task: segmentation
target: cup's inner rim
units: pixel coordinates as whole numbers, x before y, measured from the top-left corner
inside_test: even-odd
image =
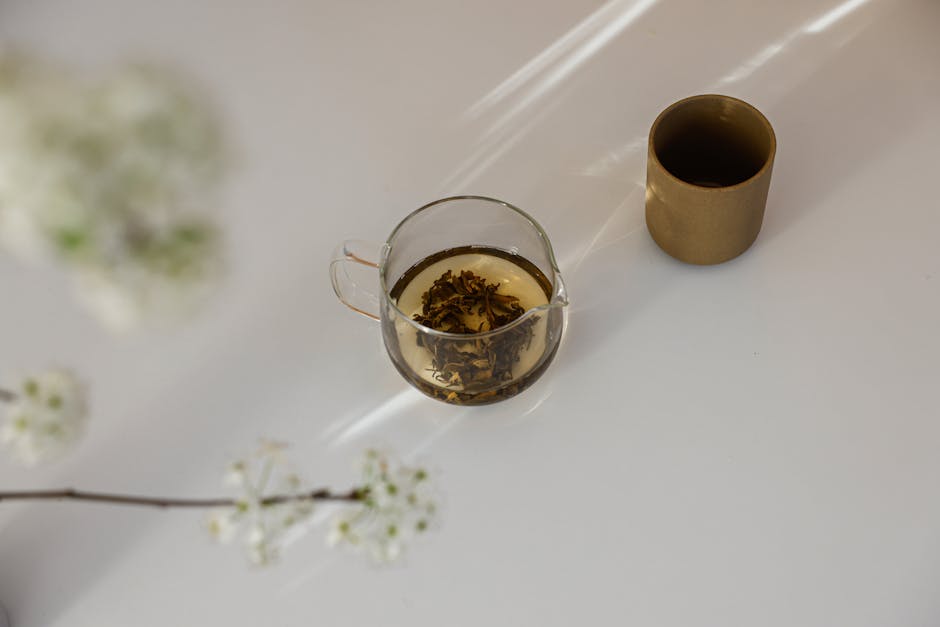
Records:
[[[659,114],[652,125],[649,136],[648,158],[654,160],[669,177],[680,184],[701,190],[721,191],[734,189],[747,184],[759,176],[769,168],[776,152],[776,139],[773,127],[761,111],[746,101],[730,96],[715,94],[702,94],[680,100],[670,105]],[[762,151],[763,155],[761,166],[752,175],[731,185],[715,186],[700,185],[686,180],[676,175],[660,160],[659,151],[656,146],[657,133],[664,122],[668,121],[671,116],[681,109],[691,106],[713,104],[716,103],[728,103],[750,115],[764,129],[768,142],[767,149]]]

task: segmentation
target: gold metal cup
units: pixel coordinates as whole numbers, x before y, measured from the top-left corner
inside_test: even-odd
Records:
[[[756,239],[761,227],[776,148],[775,134],[770,123],[757,109],[742,100],[722,95],[698,95],[681,100],[669,106],[656,118],[649,132],[646,199],[646,222],[653,240],[668,254],[684,262],[702,265],[717,264],[734,258],[746,251]]]

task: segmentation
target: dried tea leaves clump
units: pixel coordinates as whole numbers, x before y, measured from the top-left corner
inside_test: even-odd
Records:
[[[414,321],[435,330],[459,334],[471,334],[487,332],[505,326],[526,313],[516,296],[498,293],[499,284],[488,284],[484,278],[465,270],[456,275],[448,269],[422,296],[423,312],[414,315]],[[512,380],[512,365],[519,360],[521,352],[530,346],[535,318],[533,317],[502,333],[488,338],[469,339],[465,342],[419,334],[416,341],[432,353],[432,366],[436,379],[448,385],[462,385],[467,390],[477,387],[488,386],[495,382]]]

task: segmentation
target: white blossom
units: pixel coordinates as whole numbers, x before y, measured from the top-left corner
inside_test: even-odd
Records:
[[[228,466],[225,476],[225,481],[226,485],[239,488],[245,487],[247,478],[247,463],[241,460],[237,460]]]
[[[207,518],[206,523],[207,530],[212,538],[217,541],[224,544],[230,543],[236,537],[238,526],[235,519],[236,513],[233,509],[218,509],[210,512]]]
[[[24,465],[33,465],[60,457],[79,439],[83,432],[87,419],[87,399],[85,387],[69,370],[51,369],[28,376],[12,391],[14,396],[7,404],[4,421],[0,427],[0,443],[6,447],[14,459]]]
[[[313,512],[313,502],[306,498],[289,498],[305,496],[303,482],[286,459],[283,444],[264,441],[254,455],[234,461],[228,465],[224,479],[225,484],[238,490],[233,507],[211,512],[205,524],[211,537],[221,542],[229,542],[240,536],[246,557],[251,564],[261,566],[272,564],[278,560],[286,531],[310,517]],[[265,500],[274,495],[288,497],[274,504]]]
[[[263,566],[270,565],[279,559],[279,548],[276,541],[276,534],[270,531],[260,524],[257,523],[251,526],[245,539],[246,556],[251,564],[258,566]]]
[[[217,227],[207,214],[211,194],[223,169],[224,157],[220,131],[211,110],[180,80],[164,70],[136,66],[124,67],[95,82],[22,56],[0,55],[0,245],[31,260],[41,255],[63,262],[76,276],[75,285],[85,305],[109,327],[122,331],[147,323],[174,320],[192,311],[204,300],[221,271],[220,239]]]
[[[436,494],[427,470],[402,464],[388,454],[369,449],[362,460],[362,490],[366,493],[361,505],[351,505],[334,519],[326,541],[330,546],[343,545],[355,550],[367,552],[377,563],[390,562],[399,558],[416,537],[428,531],[436,521],[438,513]]]

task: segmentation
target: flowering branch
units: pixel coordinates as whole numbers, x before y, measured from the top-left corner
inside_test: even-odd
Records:
[[[57,490],[13,491],[0,491],[0,501],[11,500],[76,500],[120,505],[145,506],[160,508],[196,508],[235,507],[239,505],[239,501],[227,498],[197,499],[162,498],[95,492],[68,488]],[[346,493],[334,493],[326,489],[321,489],[303,494],[282,494],[269,496],[260,500],[259,505],[264,506],[278,505],[291,502],[314,501],[334,501],[355,502],[362,501],[368,493],[367,489],[354,489]]]
[[[79,490],[71,488],[10,491],[0,490],[0,505],[4,501],[72,501],[156,508],[207,508],[205,527],[212,539],[225,543],[241,537],[248,560],[257,566],[276,562],[289,531],[311,517],[316,502],[331,502],[339,507],[328,535],[327,543],[369,553],[378,562],[395,561],[414,540],[434,527],[439,518],[436,483],[427,469],[408,465],[381,451],[367,449],[360,465],[361,475],[347,492],[308,488],[284,455],[286,445],[263,440],[255,453],[229,463],[224,481],[238,491],[232,498],[168,498]],[[0,389],[0,402],[9,403],[0,422],[0,445],[7,447],[15,460],[29,465],[53,459],[70,448],[81,434],[87,419],[87,393],[84,385],[68,370],[47,370],[31,374],[10,389]]]

